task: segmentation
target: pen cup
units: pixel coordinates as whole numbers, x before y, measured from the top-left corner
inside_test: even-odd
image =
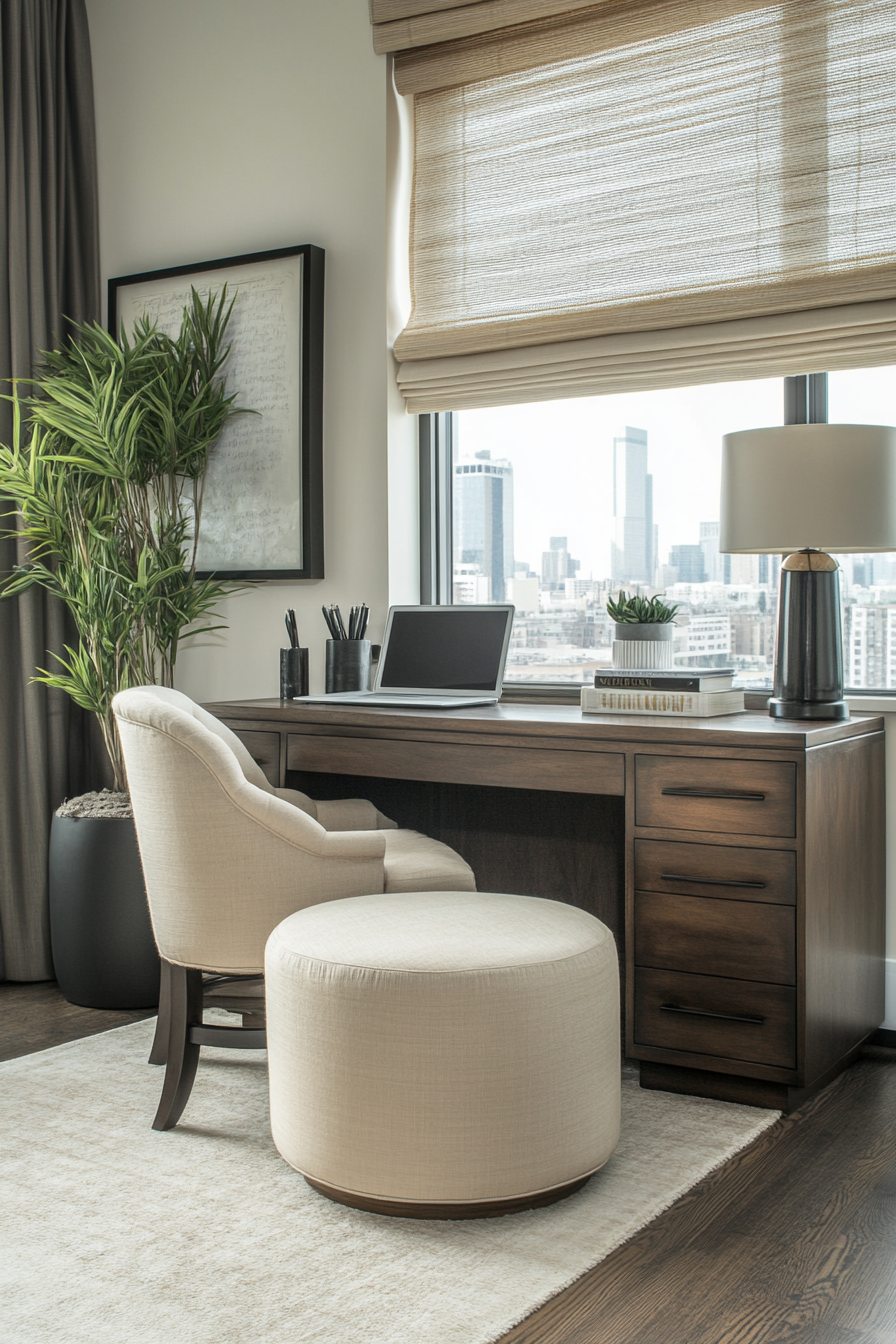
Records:
[[[354,691],[365,691],[369,689],[371,654],[371,642],[367,640],[326,640],[326,669],[325,690],[327,694]]]
[[[292,647],[280,650],[280,700],[309,695],[309,648]]]

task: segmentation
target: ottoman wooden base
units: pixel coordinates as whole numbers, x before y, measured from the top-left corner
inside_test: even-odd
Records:
[[[427,1203],[379,1198],[351,1192],[305,1176],[307,1184],[331,1200],[356,1209],[388,1216],[435,1220],[454,1220],[497,1217],[547,1206],[565,1199],[580,1190],[591,1178],[590,1174],[552,1189],[507,1199],[487,1200],[465,1203]]]

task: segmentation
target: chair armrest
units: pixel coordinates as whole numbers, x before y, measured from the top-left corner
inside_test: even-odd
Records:
[[[385,816],[370,802],[364,799],[341,799],[338,800],[317,801],[315,805],[317,821],[329,832],[382,830],[397,828],[397,823]]]
[[[250,785],[240,789],[238,782],[237,789],[242,810],[272,833],[299,849],[327,858],[382,859],[385,853],[385,838],[381,831],[369,830],[354,830],[331,833],[301,808],[279,797],[261,792]]]
[[[307,795],[295,789],[275,787],[273,791],[274,795],[296,807],[317,821],[317,804]]]
[[[386,848],[386,839],[382,830],[361,830],[359,831],[346,831],[326,832],[321,852],[323,858],[344,858],[384,859]]]

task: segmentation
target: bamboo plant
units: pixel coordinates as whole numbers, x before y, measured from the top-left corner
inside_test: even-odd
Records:
[[[25,396],[13,385],[13,446],[0,446],[0,497],[10,505],[0,516],[16,520],[6,531],[24,542],[27,560],[0,578],[0,597],[38,585],[62,600],[70,612],[79,637],[77,648],[66,646],[53,671],[38,669],[34,680],[64,690],[81,706],[97,714],[113,769],[116,790],[126,791],[124,769],[111,703],[118,690],[148,682],[170,686],[182,637],[222,628],[214,607],[234,585],[196,577],[197,546],[207,465],[224,426],[237,412],[222,370],[230,350],[225,337],[233,306],[225,288],[204,300],[194,290],[178,333],[170,338],[144,317],[118,342],[96,323],[76,326],[66,347],[44,354],[42,369]]]

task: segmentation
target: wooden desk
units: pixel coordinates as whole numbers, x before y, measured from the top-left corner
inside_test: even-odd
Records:
[[[844,724],[805,725],[751,713],[707,720],[587,715],[572,706],[520,704],[449,712],[342,708],[262,700],[207,706],[240,736],[273,783],[290,783],[320,798],[361,793],[399,822],[447,841],[472,863],[480,888],[551,897],[587,908],[614,929],[625,975],[626,1054],[641,1062],[642,1085],[791,1109],[847,1065],[884,1017],[884,731],[881,717],[857,715]]]

